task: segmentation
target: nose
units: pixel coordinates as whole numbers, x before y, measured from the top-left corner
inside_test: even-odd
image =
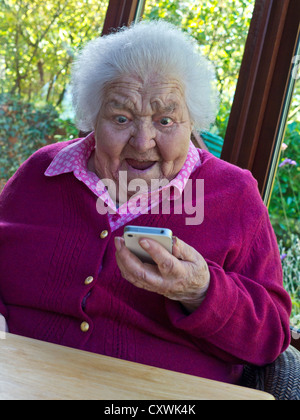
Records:
[[[157,142],[155,140],[156,132],[151,120],[151,122],[145,119],[145,121],[141,121],[135,125],[134,131],[129,142],[131,146],[133,146],[139,153],[143,153],[155,147]]]

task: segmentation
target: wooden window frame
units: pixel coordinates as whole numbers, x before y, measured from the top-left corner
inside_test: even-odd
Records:
[[[144,10],[146,0],[110,0],[109,3],[103,28],[102,36],[111,33],[114,29],[125,26],[129,26],[133,21],[137,20],[142,17]]]
[[[281,117],[284,109],[293,66],[292,60],[295,54],[299,38],[300,20],[300,0],[256,0],[253,16],[249,31],[235,96],[229,120],[223,148],[221,158],[229,162],[251,171],[258,182],[259,189],[262,196],[267,203],[266,191],[272,162],[278,139],[278,133],[283,122]]]

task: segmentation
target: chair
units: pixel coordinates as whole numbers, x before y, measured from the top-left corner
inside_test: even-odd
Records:
[[[241,385],[247,387],[267,392],[274,396],[276,400],[300,400],[300,353],[292,344],[287,350],[278,357],[274,363],[261,367],[246,365],[244,369]],[[294,343],[299,347],[300,341],[300,330],[295,330],[295,328],[291,328]]]
[[[223,147],[224,139],[218,136],[207,131],[203,131],[199,134],[195,129],[192,133],[192,140],[195,146],[202,149],[207,150],[215,156],[219,158],[221,157],[222,147]]]

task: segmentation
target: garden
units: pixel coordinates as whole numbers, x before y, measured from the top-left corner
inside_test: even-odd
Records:
[[[37,149],[51,143],[78,137],[78,131],[74,123],[70,98],[70,71],[74,57],[82,45],[90,39],[100,35],[105,16],[108,0],[64,0],[58,3],[53,0],[25,0],[21,2],[14,0],[2,0],[0,14],[1,25],[0,30],[0,74],[1,78],[0,97],[0,190],[23,162]],[[165,19],[181,27],[197,40],[200,49],[214,64],[216,71],[217,86],[220,93],[220,110],[215,124],[211,129],[211,133],[224,138],[255,0],[229,0],[185,1],[179,0],[161,1],[147,0],[144,19]],[[297,82],[287,124],[282,150],[269,207],[270,218],[278,239],[284,275],[284,284],[293,301],[293,310],[291,322],[294,326],[300,328],[300,162],[300,86]]]

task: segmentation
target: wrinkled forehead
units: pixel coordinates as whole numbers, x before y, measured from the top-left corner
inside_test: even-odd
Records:
[[[130,110],[141,111],[150,106],[153,111],[163,111],[171,113],[185,106],[184,90],[181,84],[175,79],[160,79],[156,78],[146,81],[142,81],[132,77],[124,77],[107,84],[104,94],[104,105],[120,110],[125,108]]]

